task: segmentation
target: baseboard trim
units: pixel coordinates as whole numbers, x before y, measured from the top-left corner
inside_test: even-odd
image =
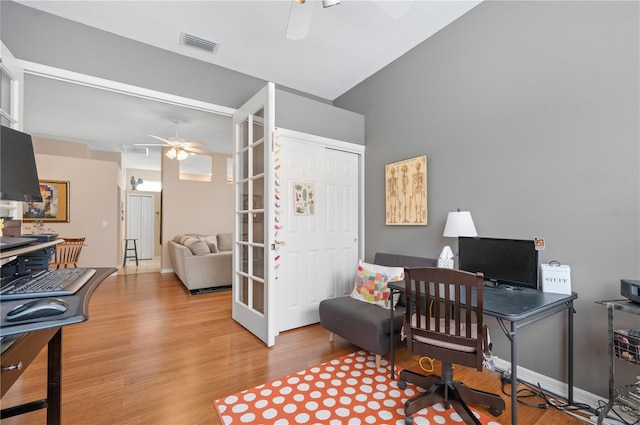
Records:
[[[546,391],[566,400],[568,397],[568,384],[541,374],[518,365],[517,372],[517,376],[518,380],[534,386],[539,385]],[[585,404],[594,408],[607,403],[607,399],[594,394],[574,386],[573,391],[574,404]],[[495,365],[499,370],[511,370],[511,362],[498,358],[493,360]],[[603,424],[619,424],[622,422],[606,419]],[[595,424],[597,423],[597,417],[590,421],[586,421]],[[632,418],[624,418],[629,419],[632,423]]]
[[[568,397],[568,384],[564,382],[557,380],[520,366],[517,367],[517,376],[518,380],[534,385],[539,385],[544,389],[556,395],[565,399]],[[606,403],[607,399],[601,397],[589,392],[574,386],[573,393],[575,403],[583,403],[596,408],[600,402]],[[494,360],[494,364],[501,370],[511,370],[511,363],[505,360],[499,358]]]
[[[163,274],[168,273],[172,273],[175,271],[171,268],[167,268],[169,269],[160,269],[160,273]]]

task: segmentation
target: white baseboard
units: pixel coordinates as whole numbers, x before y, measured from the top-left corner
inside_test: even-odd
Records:
[[[168,273],[172,273],[174,272],[172,268],[167,268],[169,269],[161,269],[160,272],[162,274]]]
[[[517,373],[517,378],[522,381],[535,385],[539,384],[544,389],[565,399],[568,397],[568,384],[564,382],[554,379],[523,367],[518,366]],[[587,404],[593,407],[597,407],[600,401],[606,403],[608,400],[574,386],[573,394],[574,398],[574,402]],[[505,360],[499,358],[494,360],[496,367],[503,370],[511,370],[511,363]]]
[[[568,384],[533,371],[520,366],[517,367],[517,379],[535,386],[539,384],[544,390],[556,395],[566,400],[568,397]],[[596,408],[607,403],[607,399],[573,386],[573,398],[574,403],[581,403]],[[511,362],[499,358],[495,358],[494,363],[497,368],[503,370],[511,370]],[[606,418],[602,423],[606,425],[615,425],[623,423],[614,419]],[[597,424],[597,416],[589,420],[579,417],[589,423]],[[621,414],[629,423],[634,423],[634,419]]]

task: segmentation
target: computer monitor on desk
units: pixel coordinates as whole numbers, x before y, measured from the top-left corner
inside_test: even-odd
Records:
[[[42,202],[42,196],[40,190],[39,182],[31,136],[27,134],[5,126],[0,126],[0,200],[10,200],[27,202],[31,201]]]
[[[459,237],[459,269],[471,272],[483,272],[486,281],[491,282],[492,286],[506,286],[510,287],[538,289],[538,254],[533,240],[504,239],[477,237]]]

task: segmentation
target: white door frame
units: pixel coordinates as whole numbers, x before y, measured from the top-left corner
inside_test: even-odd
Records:
[[[17,59],[18,64],[23,68],[25,74],[58,80],[70,83],[121,94],[174,105],[181,107],[230,117],[235,113],[236,109],[158,91],[105,79],[85,74],[78,73],[33,62]],[[121,252],[122,248],[121,242],[125,231],[123,221],[118,220],[118,237],[113,248],[116,252]],[[121,200],[125,197],[125,191],[127,183],[124,169],[119,183]],[[163,264],[170,264],[167,249],[162,249]],[[163,269],[162,272],[171,272],[171,269]],[[120,211],[120,205],[117,205],[118,211]]]

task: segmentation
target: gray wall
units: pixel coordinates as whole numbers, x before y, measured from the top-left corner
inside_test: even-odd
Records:
[[[336,100],[338,106],[366,115],[366,249],[369,260],[378,251],[437,257],[443,245],[455,245],[457,241],[441,237],[447,213],[458,208],[471,211],[480,236],[514,238],[545,237],[546,249],[540,253],[541,264],[554,259],[571,266],[572,289],[578,293],[575,335],[575,386],[603,396],[607,396],[606,309],[594,300],[620,298],[619,278],[640,279],[639,10],[639,2],[487,2],[474,8],[460,19]],[[428,225],[424,227],[384,226],[384,164],[424,154],[428,154]],[[519,364],[556,379],[566,379],[564,343],[566,316],[542,321],[520,331]],[[495,355],[509,360],[508,342],[494,322],[490,320]],[[640,318],[627,318],[627,326],[640,328]]]
[[[293,130],[361,145],[365,145],[364,124],[364,116],[353,112],[342,109],[291,93],[276,89],[275,99],[276,113],[275,121],[277,127]]]

